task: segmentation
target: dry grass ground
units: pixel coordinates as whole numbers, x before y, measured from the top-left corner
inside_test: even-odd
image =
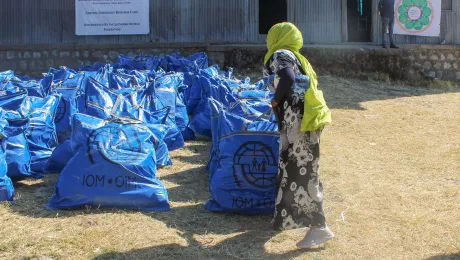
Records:
[[[242,216],[230,214],[212,214],[202,208],[208,198],[206,164],[210,142],[198,141],[187,144],[186,148],[173,153],[175,166],[160,171],[158,175],[169,189],[172,210],[168,213],[89,209],[74,211],[46,211],[43,206],[51,195],[56,176],[47,176],[42,180],[17,183],[16,204],[0,204],[0,258],[13,259],[31,258],[36,259],[246,259],[460,259],[460,93],[459,89],[435,90],[324,76],[319,82],[333,111],[333,124],[323,133],[321,174],[324,183],[327,220],[337,237],[322,247],[305,251],[296,250],[294,244],[303,236],[305,229],[279,233],[270,230],[270,216]]]

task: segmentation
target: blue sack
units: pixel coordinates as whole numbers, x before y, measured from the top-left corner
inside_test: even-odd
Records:
[[[53,94],[55,95],[50,95],[46,98],[27,97],[24,102],[22,108],[28,116],[29,120],[29,127],[26,134],[31,156],[31,171],[35,173],[44,173],[47,162],[52,153],[53,148],[55,148],[58,143],[56,131],[56,127],[54,121],[56,114],[57,108],[61,98],[61,95]]]
[[[72,116],[78,112],[77,100],[77,96],[79,93],[80,86],[83,79],[83,75],[77,74],[57,84],[54,88],[55,93],[61,94],[61,99],[58,106],[55,118],[56,130],[59,143],[63,142],[65,140],[70,137],[71,133],[71,126],[70,124]]]
[[[7,82],[3,87],[3,89],[11,89],[16,88],[23,89],[27,90],[28,95],[31,96],[44,98],[47,95],[51,85],[53,76],[48,76],[38,81],[34,80],[24,81],[17,79],[12,79]]]
[[[202,87],[200,103],[195,110],[195,113],[190,123],[190,128],[197,133],[201,135],[210,137],[212,136],[211,129],[211,113],[209,109],[208,102],[208,98],[212,98],[222,103],[225,107],[229,107],[234,103],[238,101],[232,94],[228,88],[213,79],[202,76],[200,79]]]
[[[182,74],[171,74],[158,78],[155,82],[155,87],[154,91],[155,99],[155,110],[159,110],[169,106],[171,109],[166,124],[171,127],[170,132],[166,135],[165,141],[168,146],[169,152],[184,147],[184,139],[181,132],[176,122],[176,110],[177,92],[182,83],[183,79]],[[179,113],[179,117],[181,117],[185,120],[184,116],[188,118],[188,115],[183,113]],[[185,130],[185,126],[183,129]]]
[[[51,156],[49,159],[45,168],[45,173],[52,174],[59,174],[65,167],[70,160],[74,155],[74,153],[72,150],[70,138],[69,138],[60,143],[53,151]]]
[[[14,180],[19,180],[32,177],[33,178],[41,178],[43,174],[31,172],[30,166],[31,162],[31,157],[26,135],[26,131],[28,127],[27,123],[24,123],[21,127],[18,123],[16,126],[11,125],[4,128],[8,135],[8,139],[6,143],[6,148],[8,152],[6,154],[6,159],[8,166],[8,170],[7,175]]]
[[[132,57],[124,55],[119,55],[118,62],[119,66],[126,69],[133,70],[151,70],[155,71],[160,63],[160,59],[157,57],[152,57],[146,56],[142,52],[140,56]]]
[[[213,212],[230,212],[246,214],[272,214],[274,209],[278,168],[278,153],[279,137],[276,124],[265,120],[259,121],[251,121],[224,111],[210,101],[211,113],[216,113],[216,109],[220,109],[217,123],[213,125],[213,135],[218,136],[218,143],[214,147],[211,167],[209,188],[212,199],[205,204],[206,209]]]
[[[138,99],[136,90],[128,88],[119,90],[115,90],[105,87],[94,79],[90,77],[86,81],[86,114],[102,119],[109,119],[123,117],[137,119],[150,124],[165,124],[172,127],[166,129],[168,132],[165,138],[161,140],[160,144],[157,146],[158,150],[158,160],[157,162],[159,166],[170,166],[172,163],[168,151],[165,151],[165,144],[170,151],[176,147],[178,148],[176,140],[179,140],[177,136],[182,137],[177,127],[170,118],[170,107],[165,106],[157,110],[154,109],[156,104],[152,103],[153,106],[146,109],[137,105]],[[149,99],[143,99],[144,102],[149,102]],[[183,139],[181,138],[183,146]]]
[[[128,89],[136,90],[137,92],[143,89],[145,89],[146,85],[145,86],[146,83],[145,79],[142,79],[138,77],[143,75],[133,75],[114,73],[109,73],[108,78],[108,87],[113,90],[117,90]]]
[[[75,114],[73,121],[72,147],[77,149],[76,153],[62,172],[56,184],[55,191],[47,206],[48,209],[73,209],[88,206],[95,207],[165,211],[170,209],[167,192],[163,184],[156,178],[155,153],[154,145],[157,141],[150,128],[155,127],[133,120],[118,120],[108,121],[81,114]]]
[[[0,110],[0,202],[5,201],[12,201],[14,194],[14,188],[11,179],[6,175],[8,168],[5,155],[6,153],[6,141],[8,137],[5,128],[9,125],[5,118],[5,114],[4,110]]]
[[[26,131],[28,127],[29,118],[25,114],[21,107],[27,95],[27,91],[25,89],[21,89],[16,92],[10,91],[0,91],[0,106],[5,112],[5,117],[9,124],[5,129],[9,137],[6,143],[8,153],[6,153],[6,159],[8,166],[8,176],[15,179],[21,179],[30,177],[39,178],[43,176],[38,173],[31,173],[30,168],[30,153],[26,135]]]
[[[14,72],[15,71],[8,70],[10,71],[6,71],[0,72],[0,85],[5,83],[10,80],[10,79],[15,77]]]
[[[53,83],[58,83],[63,81],[67,79],[73,75],[77,73],[73,70],[69,69],[65,67],[62,67],[59,69],[50,68],[48,73],[47,76],[53,76]]]
[[[167,107],[161,110],[154,111],[150,113],[142,109],[139,109],[139,115],[137,119],[141,121],[150,125],[157,125],[154,130],[151,129],[153,133],[158,141],[155,145],[156,159],[156,165],[159,167],[163,167],[170,166],[173,164],[171,159],[169,155],[169,150],[167,145],[165,141],[170,129],[166,124],[170,109],[170,107]]]
[[[97,81],[97,80],[91,77],[87,77],[85,84],[86,90],[85,89],[86,101],[86,114],[97,117],[103,119],[109,119],[115,115],[125,117],[131,117],[133,116],[131,112],[133,107],[137,102],[137,97],[132,97],[136,95],[135,90],[128,89],[123,93],[119,93],[115,90],[110,89]]]
[[[46,173],[60,173],[71,159],[78,149],[72,150],[71,142],[70,137],[56,147],[48,161],[46,168]],[[156,159],[156,163],[157,167],[163,167],[172,165],[172,161],[169,155],[168,149],[166,144],[164,141],[165,136],[168,131],[169,130],[167,126],[162,127],[158,126],[155,131],[152,131],[158,141],[155,145]],[[169,112],[169,108],[165,108],[167,109],[156,111],[153,113],[149,113],[140,109],[139,108],[138,115],[138,119],[144,122],[151,124],[165,124],[167,116]]]

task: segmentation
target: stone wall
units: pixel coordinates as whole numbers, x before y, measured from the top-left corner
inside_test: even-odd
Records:
[[[325,47],[317,46],[310,46],[300,50],[309,60],[317,72],[321,73],[324,72],[340,75],[347,75],[352,76],[373,73],[387,74],[390,78],[395,79],[411,81],[415,81],[427,78],[434,78],[452,81],[460,81],[460,46],[404,46],[403,49],[390,50],[374,47],[366,47],[362,48],[355,46],[329,46]],[[255,48],[238,48],[230,49],[222,50],[225,55],[225,64],[243,70],[248,68],[255,69],[260,69],[265,54],[265,50],[259,50]]]
[[[143,52],[147,55],[169,54],[178,51],[185,55],[203,51],[207,52],[214,62],[223,67],[233,67],[241,73],[262,69],[263,58],[266,50],[263,45],[195,45],[179,44],[177,45],[165,45],[87,46],[82,45],[58,46],[0,47],[0,71],[7,70],[13,70],[20,74],[26,74],[37,76],[47,71],[49,67],[67,66],[73,68],[97,62],[116,63],[119,54],[134,56]],[[302,53],[308,58],[318,73],[330,73],[340,75],[364,75],[368,73],[376,73],[387,74],[390,78],[414,81],[428,77],[454,81],[460,81],[460,46],[412,45],[405,46],[398,50],[388,50],[371,46],[343,45],[331,45],[327,46],[313,45],[302,48]]]

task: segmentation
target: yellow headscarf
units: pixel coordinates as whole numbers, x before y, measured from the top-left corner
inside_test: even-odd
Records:
[[[295,25],[291,23],[286,22],[276,24],[269,30],[267,38],[267,45],[268,51],[263,62],[266,64],[272,55],[278,50],[283,49],[291,51],[301,63],[303,69],[306,75],[310,77],[310,88],[305,92],[304,113],[300,131],[304,132],[309,131],[315,131],[321,129],[326,125],[331,123],[331,113],[324,99],[322,91],[318,90],[317,85],[318,85],[317,76],[307,59],[299,52],[303,45],[303,38],[301,33]]]

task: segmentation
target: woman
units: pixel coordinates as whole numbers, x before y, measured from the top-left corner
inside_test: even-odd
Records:
[[[311,227],[303,240],[296,244],[300,248],[308,248],[322,243],[330,239],[334,236],[325,223],[322,195],[322,186],[319,180],[320,135],[325,125],[330,123],[331,119],[330,111],[327,106],[322,94],[317,88],[317,77],[308,60],[298,52],[303,45],[303,39],[300,31],[291,23],[280,23],[273,26],[268,33],[267,40],[268,52],[265,57],[264,64],[264,72],[266,76],[276,74],[279,78],[278,84],[271,89],[276,89],[272,104],[273,109],[277,110],[281,126],[280,133],[280,148],[278,181],[278,190],[274,218],[274,228],[280,230],[284,230],[305,227]],[[310,78],[310,85],[302,88],[295,84],[296,76],[301,78],[303,74]]]

